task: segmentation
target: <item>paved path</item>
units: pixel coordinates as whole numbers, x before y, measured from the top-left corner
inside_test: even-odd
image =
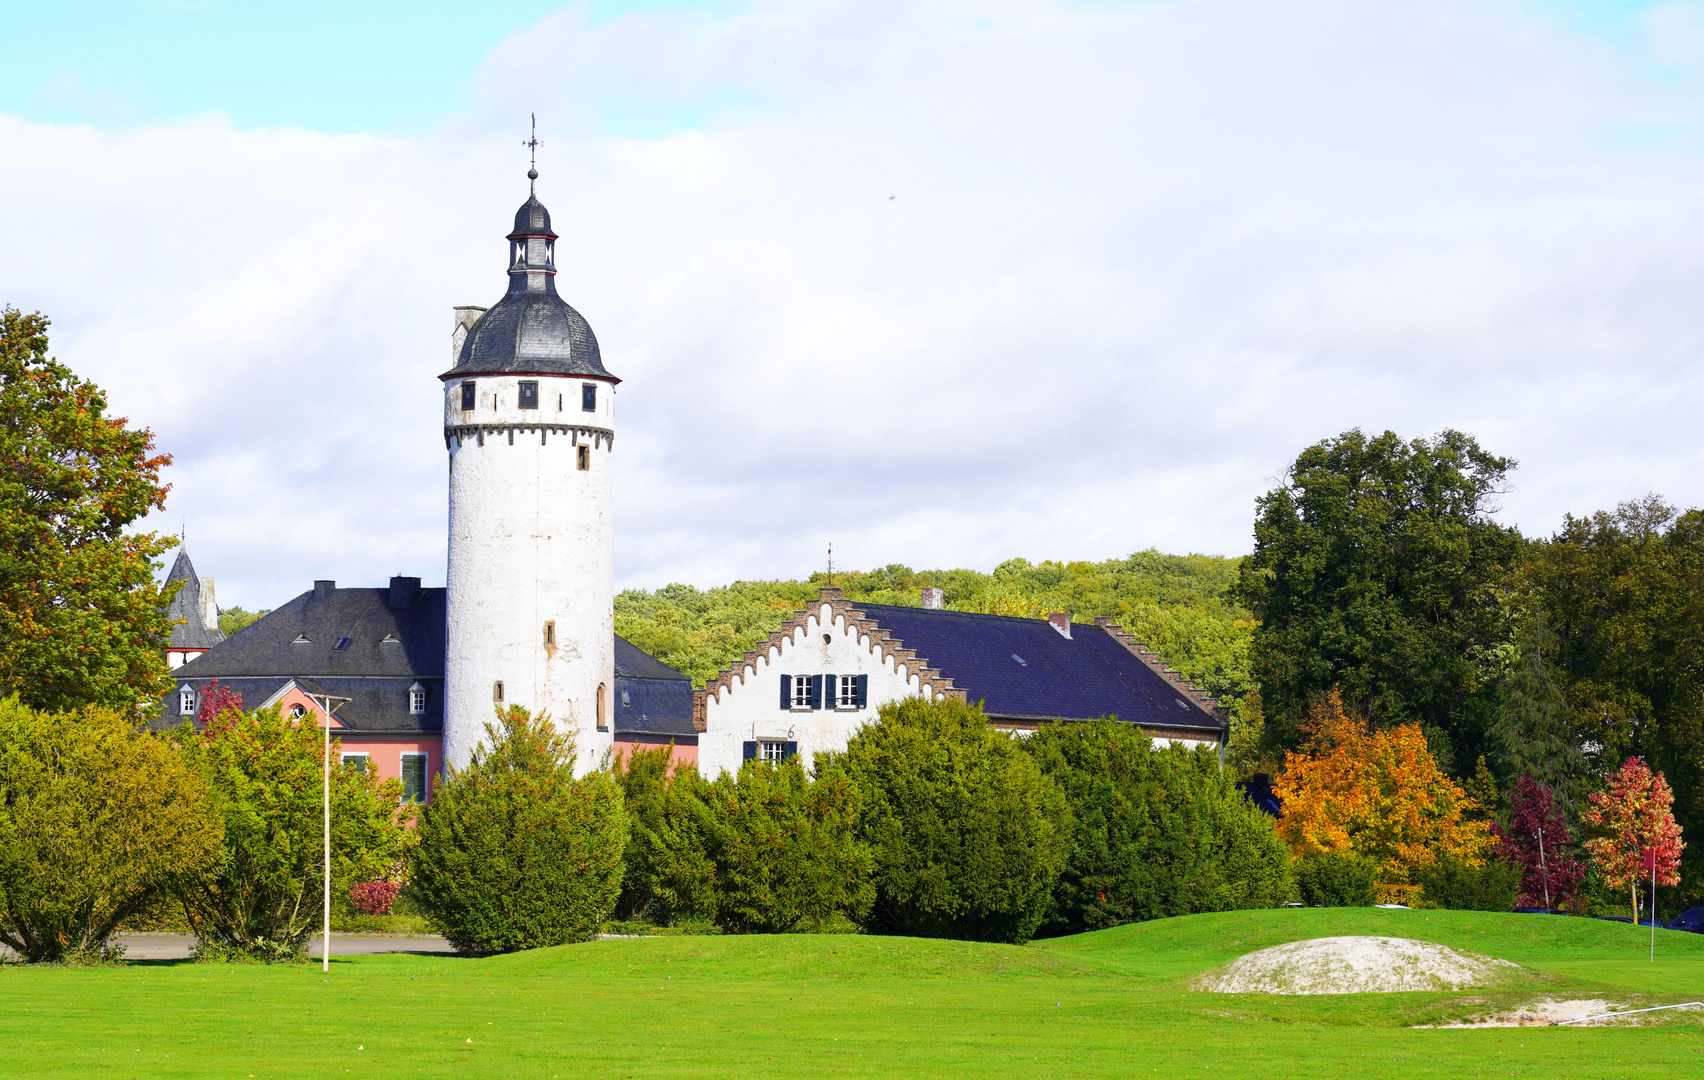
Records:
[[[342,956],[397,952],[437,954],[452,954],[453,950],[444,938],[436,936],[389,936],[332,934],[332,955]],[[134,960],[159,960],[186,959],[191,953],[195,939],[191,935],[156,933],[119,935],[116,939],[124,945],[126,958]],[[309,953],[316,958],[321,954],[321,938],[317,935],[310,942]]]

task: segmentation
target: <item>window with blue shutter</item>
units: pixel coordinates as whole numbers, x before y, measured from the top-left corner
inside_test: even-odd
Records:
[[[780,676],[780,708],[785,711],[791,709],[793,696],[792,677],[784,674]]]
[[[857,676],[856,681],[856,697],[855,701],[856,707],[862,709],[867,707],[867,698],[868,676],[862,674]]]
[[[745,741],[742,745],[742,760],[753,760],[757,757],[758,751],[758,743],[755,741]]]
[[[787,741],[783,743],[783,760],[788,760],[797,756],[798,752],[798,743],[795,741]]]
[[[823,676],[810,676],[809,685],[810,698],[809,707],[814,710],[822,708],[823,704],[822,686]]]

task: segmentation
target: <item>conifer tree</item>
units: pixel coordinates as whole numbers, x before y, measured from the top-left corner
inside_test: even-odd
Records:
[[[1552,640],[1540,612],[1531,622],[1524,639],[1520,664],[1504,679],[1503,694],[1491,732],[1495,757],[1505,777],[1529,776],[1549,790],[1565,812],[1574,812],[1574,795],[1585,772],[1585,765],[1571,721],[1571,713],[1555,670],[1545,657]]]

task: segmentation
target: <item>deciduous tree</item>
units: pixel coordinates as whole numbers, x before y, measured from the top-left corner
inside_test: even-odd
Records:
[[[1647,851],[1655,854],[1655,879],[1658,884],[1672,886],[1679,883],[1679,867],[1684,844],[1681,831],[1672,814],[1673,795],[1661,772],[1653,772],[1640,758],[1629,758],[1609,777],[1605,789],[1589,794],[1590,805],[1580,817],[1593,835],[1583,844],[1609,888],[1628,887],[1634,919],[1639,918],[1638,885],[1653,875],[1643,864]]]
[[[153,454],[153,434],[108,414],[105,393],[47,355],[47,318],[0,307],[0,693],[15,693],[30,706],[59,711],[94,704],[127,710],[163,697],[171,685],[162,652],[170,631],[165,612],[170,596],[154,579],[158,557],[176,541],[127,528],[164,502],[167,490],[158,477],[169,456]]]
[[[324,758],[323,731],[313,724],[293,719],[272,708],[249,714],[229,709],[210,719],[200,733],[187,722],[171,734],[210,788],[213,817],[222,824],[224,839],[220,857],[184,894],[185,905],[201,959],[293,960],[305,954],[307,940],[319,923],[324,876],[322,791]],[[332,891],[341,896],[354,884],[387,877],[404,854],[411,833],[404,827],[413,807],[400,804],[401,783],[352,766],[336,766],[332,772]],[[330,751],[337,762],[341,744],[333,739]]]
[[[1303,450],[1289,469],[1282,485],[1258,499],[1254,553],[1243,562],[1237,594],[1262,620],[1252,636],[1251,664],[1265,707],[1267,740],[1275,748],[1294,749],[1306,738],[1301,726],[1311,701],[1333,688],[1358,705],[1381,727],[1418,723],[1449,761],[1470,762],[1479,751],[1491,698],[1487,688],[1488,652],[1506,636],[1498,591],[1522,550],[1519,534],[1492,521],[1493,499],[1515,462],[1482,450],[1471,436],[1454,431],[1406,443],[1390,432],[1371,438],[1356,429]]]
[[[29,961],[98,960],[108,954],[110,936],[122,921],[186,887],[218,856],[221,822],[210,812],[208,787],[168,742],[140,730],[130,713],[93,706],[74,713],[48,713],[30,709],[14,695],[0,701],[0,941]]]
[[[1585,876],[1585,868],[1572,854],[1573,840],[1565,811],[1547,786],[1524,774],[1517,782],[1511,794],[1509,824],[1493,826],[1498,839],[1497,854],[1520,865],[1523,871],[1518,901],[1521,906],[1545,906],[1549,908],[1565,908],[1571,906]]]
[[[1285,768],[1272,785],[1285,810],[1277,828],[1297,859],[1320,853],[1354,851],[1378,862],[1381,882],[1389,886],[1413,885],[1413,870],[1440,857],[1452,857],[1476,866],[1490,846],[1488,823],[1468,817],[1474,806],[1462,789],[1439,768],[1418,725],[1407,724],[1375,732],[1365,719],[1348,713],[1335,690],[1318,699],[1304,723],[1308,741],[1303,752],[1286,752]]]

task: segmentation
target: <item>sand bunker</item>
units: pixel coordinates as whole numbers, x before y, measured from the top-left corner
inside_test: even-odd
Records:
[[[1196,979],[1194,989],[1222,993],[1326,994],[1419,991],[1449,991],[1484,987],[1502,982],[1520,970],[1516,964],[1423,941],[1379,936],[1338,936],[1293,942],[1249,953]]]
[[[1441,1028],[1473,1028],[1546,1026],[1557,1023],[1584,1021],[1568,1024],[1575,1027],[1634,1026],[1680,1023],[1696,1023],[1699,1011],[1697,1005],[1684,1005],[1657,1011],[1612,1003],[1603,999],[1557,1000],[1547,998],[1495,1013],[1458,1021],[1423,1026]]]

